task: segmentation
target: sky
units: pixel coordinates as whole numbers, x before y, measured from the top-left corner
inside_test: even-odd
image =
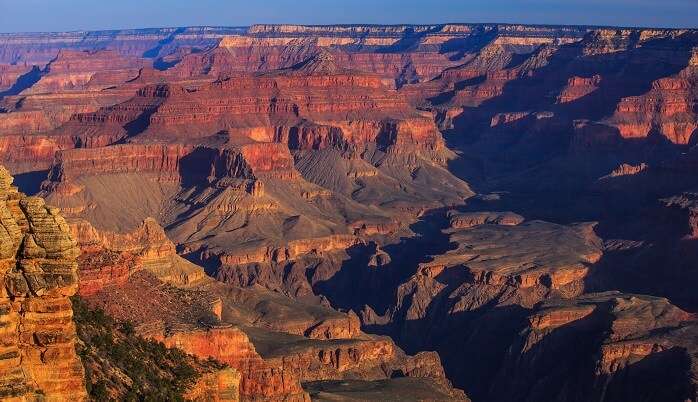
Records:
[[[422,24],[453,22],[491,22],[510,23],[674,27],[698,27],[698,0],[243,0],[0,0],[0,32],[63,31],[212,25],[217,26],[245,26],[257,23],[332,24],[401,24],[405,23]]]

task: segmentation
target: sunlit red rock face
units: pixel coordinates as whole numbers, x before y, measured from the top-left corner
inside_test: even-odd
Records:
[[[75,114],[95,111],[101,107],[123,101],[133,96],[135,89],[127,85],[119,89],[115,88],[138,76],[141,69],[147,62],[139,58],[128,58],[111,51],[80,52],[62,50],[45,68],[32,70],[29,77],[19,79],[0,102],[6,113],[0,113],[2,142],[3,155],[1,159],[16,172],[46,169],[51,162],[56,151],[78,147],[105,146],[118,139],[113,136],[96,140],[85,135],[75,135],[66,131],[51,134],[52,130],[66,122]]]
[[[102,109],[95,113],[77,113],[65,125],[38,137],[44,142],[56,144],[45,152],[46,156],[57,149],[73,147],[94,147],[107,145],[129,136],[138,135],[138,141],[184,141],[182,135],[205,137],[211,136],[222,130],[228,130],[233,137],[262,142],[284,142],[294,150],[321,150],[331,146],[345,152],[349,146],[364,147],[369,143],[376,143],[386,150],[394,145],[414,145],[423,149],[430,159],[442,164],[448,156],[443,151],[442,140],[429,115],[412,109],[396,92],[384,86],[379,77],[342,69],[331,55],[323,53],[308,59],[304,65],[295,69],[264,76],[242,76],[204,85],[197,89],[175,84],[148,85],[137,91],[137,96],[126,102]],[[25,133],[21,128],[32,120],[26,117],[16,123],[17,129],[8,128],[8,133]],[[25,137],[8,136],[7,142],[12,144],[26,142]],[[51,126],[49,122],[37,122],[36,132]],[[18,111],[7,114],[7,118],[27,116]],[[114,96],[125,93],[117,89],[106,91]],[[342,93],[342,101],[333,95],[338,92]]]
[[[331,54],[323,53],[312,56],[296,68],[263,75],[247,75],[231,77],[192,90],[174,83],[145,87],[130,101],[90,114],[76,115],[72,121],[86,124],[128,124],[142,116],[146,119],[138,140],[182,140],[181,136],[186,132],[189,136],[211,136],[222,130],[248,137],[256,141],[284,141],[295,149],[322,149],[332,145],[339,147],[343,144],[360,146],[370,142],[381,142],[385,146],[404,143],[413,143],[432,150],[441,146],[441,139],[428,114],[420,113],[410,107],[395,91],[385,87],[379,77],[344,69]]]
[[[0,166],[0,263],[3,267],[2,310],[2,362],[0,366],[0,396],[3,400],[18,401],[45,399],[60,401],[87,399],[83,367],[75,351],[76,334],[70,297],[76,293],[78,283],[76,258],[80,252],[69,231],[67,224],[55,208],[48,208],[41,198],[23,196],[12,184],[13,180],[5,168]]]
[[[294,68],[262,74],[236,76],[192,87],[174,83],[143,86],[131,100],[87,114],[79,114],[54,132],[87,136],[97,143],[120,137],[125,144],[60,151],[43,188],[52,202],[75,216],[85,217],[101,229],[131,231],[137,221],[155,215],[176,242],[196,258],[211,266],[286,262],[310,254],[332,254],[364,242],[356,236],[361,227],[376,231],[403,215],[412,219],[427,208],[457,204],[472,194],[467,185],[447,172],[443,165],[454,155],[448,150],[429,113],[417,111],[377,76],[342,68],[332,54],[320,52]],[[158,182],[151,200],[146,193],[131,192],[131,201],[113,199],[115,194],[96,182],[112,182],[114,188],[132,180]],[[119,203],[130,217],[125,220],[112,206]],[[251,225],[240,225],[241,221],[256,222]]]
[[[154,219],[147,218],[137,229],[130,233],[122,234],[97,230],[87,222],[80,220],[70,220],[70,227],[82,250],[82,254],[79,259],[81,276],[79,291],[80,295],[85,296],[93,295],[107,288],[125,284],[130,276],[142,270],[148,271],[164,282],[183,287],[195,286],[204,280],[205,274],[200,268],[178,256],[174,245],[167,237],[164,231]]]

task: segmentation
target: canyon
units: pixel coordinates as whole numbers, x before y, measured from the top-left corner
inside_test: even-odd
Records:
[[[312,26],[268,25],[0,35],[0,164],[0,235],[5,276],[7,367],[0,372],[0,392],[24,401],[41,392],[50,400],[92,399],[98,383],[113,397],[124,395],[124,386],[109,362],[93,354],[89,341],[105,331],[83,318],[91,308],[109,317],[111,325],[128,325],[113,342],[151,342],[173,354],[182,353],[199,378],[182,391],[190,400],[371,400],[600,401],[634,400],[691,401],[698,400],[697,197],[698,30],[491,24],[379,25]],[[69,298],[81,300],[77,334]]]

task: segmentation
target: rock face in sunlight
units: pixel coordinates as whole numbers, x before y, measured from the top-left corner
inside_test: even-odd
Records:
[[[67,351],[74,339],[67,298],[77,291],[88,309],[102,308],[115,327],[132,329],[112,340],[182,354],[200,376],[186,388],[168,365],[158,372],[168,384],[194,399],[247,400],[426,400],[525,401],[696,400],[695,370],[698,263],[697,147],[698,31],[690,29],[648,29],[500,24],[436,24],[432,25],[268,25],[0,35],[0,158],[21,188],[44,199],[62,213],[5,185],[5,254],[8,321],[21,335],[8,344],[7,393],[60,392],[82,386],[79,362]],[[87,370],[87,391],[126,395],[128,371],[107,371],[110,361],[95,357]],[[25,313],[34,308],[58,324],[45,335]],[[34,359],[38,368],[56,361],[68,376],[23,367]],[[58,347],[48,360],[44,347]],[[79,345],[94,350],[89,337]],[[154,392],[147,381],[139,392]]]
[[[2,309],[2,329],[3,349],[0,376],[0,394],[3,400],[38,400],[44,398],[51,400],[87,400],[84,378],[84,370],[75,350],[76,338],[75,325],[72,319],[73,312],[69,297],[75,294],[78,286],[78,265],[76,259],[80,252],[65,221],[56,208],[48,208],[41,198],[24,196],[12,185],[13,179],[5,168],[0,166],[0,260],[3,268]]]

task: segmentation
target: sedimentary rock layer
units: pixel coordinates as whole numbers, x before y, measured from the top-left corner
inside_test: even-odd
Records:
[[[78,246],[70,234],[67,224],[56,209],[47,207],[41,198],[23,196],[12,184],[13,179],[4,167],[0,167],[0,263],[3,271],[2,304],[3,340],[2,363],[0,367],[0,395],[5,400],[31,400],[45,398],[52,400],[86,400],[87,396],[85,388],[83,367],[75,351],[76,334],[72,308],[69,297],[75,294],[78,285],[77,266]]]

